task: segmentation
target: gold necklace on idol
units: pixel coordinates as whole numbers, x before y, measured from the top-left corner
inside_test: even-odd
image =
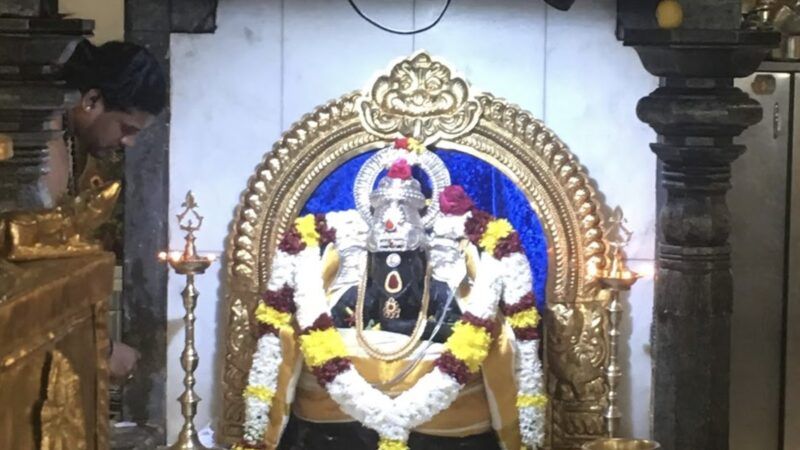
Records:
[[[428,263],[426,270],[421,308],[413,331],[408,341],[401,347],[393,351],[384,351],[376,348],[368,342],[364,333],[363,312],[366,293],[367,277],[367,269],[361,279],[358,289],[355,314],[356,332],[356,337],[359,344],[370,357],[383,361],[394,361],[402,359],[411,354],[416,348],[424,332],[430,299],[429,286],[431,275],[431,267]],[[399,315],[399,306],[392,296],[387,301],[384,307],[384,313],[395,314]]]

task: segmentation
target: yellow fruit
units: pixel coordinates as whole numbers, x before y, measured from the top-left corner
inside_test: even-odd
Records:
[[[677,28],[682,24],[683,18],[683,11],[680,3],[676,0],[663,0],[657,5],[656,16],[659,27],[663,29],[672,29]]]

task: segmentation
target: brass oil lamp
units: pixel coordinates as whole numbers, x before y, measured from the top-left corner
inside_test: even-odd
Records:
[[[184,371],[184,393],[179,397],[184,423],[175,443],[167,448],[171,450],[203,450],[208,448],[201,444],[194,421],[198,404],[201,399],[194,390],[195,380],[194,373],[199,361],[199,357],[195,347],[194,323],[196,318],[194,311],[196,306],[199,293],[195,285],[195,275],[204,273],[214,260],[214,255],[201,256],[197,252],[195,241],[195,233],[200,230],[203,220],[197,211],[197,205],[193,193],[189,191],[182,205],[184,209],[177,217],[180,229],[186,232],[183,252],[162,252],[158,255],[160,260],[167,263],[177,273],[186,277],[185,287],[182,292],[183,304],[186,312],[184,318],[185,329],[184,348],[181,357],[181,364]]]

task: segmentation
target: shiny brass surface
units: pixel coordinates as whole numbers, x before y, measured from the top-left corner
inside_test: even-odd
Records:
[[[11,212],[0,218],[4,224],[0,229],[4,235],[0,240],[3,245],[2,254],[12,261],[19,261],[71,257],[98,253],[103,251],[102,245],[94,239],[94,232],[109,219],[121,190],[121,182],[115,181],[84,191],[76,197],[67,199],[55,208],[39,211]]]
[[[203,450],[208,449],[200,443],[194,420],[196,415],[197,405],[201,400],[194,389],[196,382],[194,374],[199,362],[199,357],[195,345],[195,331],[194,326],[196,317],[194,312],[199,294],[195,284],[195,275],[204,273],[213,261],[213,257],[201,256],[197,253],[195,242],[195,232],[199,231],[202,225],[203,219],[197,211],[197,204],[191,190],[187,195],[182,205],[184,209],[177,217],[180,229],[186,232],[183,252],[163,252],[159,257],[168,264],[176,273],[187,276],[185,286],[182,292],[183,305],[186,312],[184,316],[185,333],[184,340],[184,349],[181,356],[181,365],[184,372],[184,392],[179,398],[184,423],[175,443],[168,447],[169,450]]]
[[[52,352],[46,387],[46,398],[43,404],[40,415],[41,423],[41,450],[83,450],[87,449],[84,412],[81,406],[81,388],[80,378],[67,358],[59,351]]]
[[[452,75],[451,70],[440,61],[434,61],[426,52],[419,52],[410,58],[402,60],[393,66],[389,74],[379,76],[368,91],[355,102],[365,128],[374,135],[386,139],[391,139],[399,135],[416,138],[425,145],[431,144],[441,139],[451,139],[464,134],[476,126],[481,114],[481,104],[470,95],[468,84],[461,78]]]
[[[12,158],[14,154],[13,147],[13,139],[9,136],[5,134],[0,134],[0,161],[8,160]]]
[[[112,290],[114,256],[106,253],[95,256],[21,263],[14,266],[25,275],[10,294],[0,301],[0,405],[0,449],[77,449],[106,450],[108,446],[108,371],[107,302]]]
[[[540,121],[514,105],[487,94],[473,94],[468,84],[453,76],[449,68],[422,52],[393,66],[368,89],[343,96],[316,109],[294,125],[268,152],[250,180],[237,208],[226,248],[226,304],[227,318],[223,389],[224,400],[219,438],[230,445],[240,439],[244,410],[242,395],[255,346],[253,313],[269,275],[269,265],[280,237],[320,181],[342,163],[369,150],[386,145],[398,132],[409,132],[439,147],[466,152],[492,164],[517,183],[538,215],[549,242],[547,297],[550,313],[545,315],[545,328],[547,381],[551,402],[548,448],[577,448],[585,441],[605,435],[604,415],[608,402],[605,370],[608,352],[608,321],[606,309],[611,294],[599,284],[597,277],[606,267],[608,258],[602,205],[583,167],[562,141]],[[416,83],[421,93],[419,105],[411,109],[404,83]],[[407,69],[423,62],[445,69],[411,76]],[[388,98],[397,99],[402,108],[392,108],[385,103]],[[474,111],[478,120],[466,120]],[[437,80],[427,84],[418,80]]]
[[[563,303],[551,305],[544,321],[547,355],[545,376],[552,406],[551,423],[552,448],[575,448],[585,441],[605,435],[604,413],[608,405],[608,391],[605,368],[608,356],[608,320],[606,309],[609,291],[603,291],[598,295],[599,301],[569,304]]]
[[[662,447],[656,442],[648,440],[638,439],[605,438],[604,438],[583,445],[582,449],[585,450],[657,450]]]
[[[610,254],[610,264],[599,276],[600,284],[609,289],[610,297],[607,307],[609,322],[609,352],[606,376],[608,384],[608,404],[604,415],[606,426],[606,434],[612,438],[617,436],[622,415],[618,405],[618,391],[619,383],[622,377],[622,371],[618,356],[619,339],[623,310],[620,298],[621,292],[628,292],[640,276],[627,268],[624,250],[633,234],[625,225],[625,220],[621,208],[617,207],[608,221],[608,228],[605,236],[609,242]]]

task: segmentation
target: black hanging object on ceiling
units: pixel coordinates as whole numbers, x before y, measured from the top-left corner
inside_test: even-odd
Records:
[[[369,17],[356,5],[355,0],[347,0],[355,12],[363,19],[372,25],[384,31],[395,34],[402,35],[412,35],[424,32],[429,30],[436,26],[442,19],[449,8],[452,0],[445,0],[445,3],[437,17],[429,24],[420,28],[412,30],[398,30],[386,26]]]
[[[566,11],[571,8],[575,1],[576,0],[545,0],[546,3],[551,6],[562,11]]]

